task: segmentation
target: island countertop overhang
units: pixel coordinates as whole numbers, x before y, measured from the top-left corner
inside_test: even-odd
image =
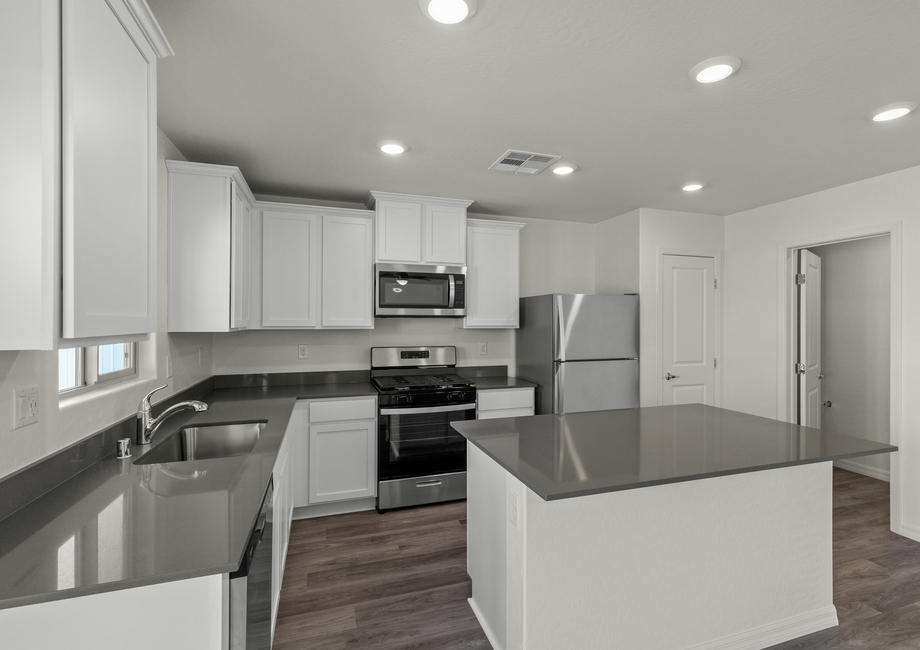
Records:
[[[547,501],[793,466],[898,451],[895,446],[700,404],[690,404],[565,414],[455,422],[453,428],[543,499]]]

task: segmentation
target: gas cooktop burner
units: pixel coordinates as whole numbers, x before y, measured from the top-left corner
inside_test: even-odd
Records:
[[[454,374],[442,374],[440,375],[416,375],[394,376],[378,376],[373,378],[373,383],[381,390],[415,390],[472,386],[473,382]]]

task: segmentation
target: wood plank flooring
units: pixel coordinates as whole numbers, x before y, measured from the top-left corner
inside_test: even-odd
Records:
[[[276,630],[274,650],[314,649],[333,650],[455,650],[490,647],[469,607],[470,582],[466,572],[466,503],[459,502],[385,513],[368,512],[294,522]],[[834,598],[840,626],[774,646],[768,650],[822,650],[859,648],[863,650],[920,650],[920,544],[889,532],[888,483],[834,468]]]
[[[431,506],[383,513],[367,512],[293,522],[275,635],[274,650],[315,649],[435,650],[487,649],[491,648],[467,602],[472,590],[466,570],[466,501]]]

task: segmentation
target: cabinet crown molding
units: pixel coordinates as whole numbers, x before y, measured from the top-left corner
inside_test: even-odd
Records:
[[[176,55],[145,0],[122,0],[132,15],[151,47],[159,58],[163,58]]]
[[[481,219],[467,218],[467,227],[480,227],[502,229],[506,230],[511,228],[518,229],[518,230],[524,228],[526,224],[517,222],[513,222]]]
[[[229,178],[235,181],[242,189],[250,205],[254,205],[256,201],[241,171],[238,167],[185,161],[171,160],[166,160],[165,162],[168,172],[177,172],[210,176],[215,176]]]
[[[253,205],[254,209],[281,212],[289,212],[303,214],[310,214],[334,216],[349,216],[365,218],[370,218],[374,217],[374,211],[354,208],[347,208],[316,206],[307,204],[293,203],[289,203],[278,201],[261,201],[257,200]]]
[[[374,210],[376,201],[381,200],[407,201],[409,202],[453,206],[463,208],[467,208],[475,201],[469,200],[448,198],[394,193],[371,190],[365,203],[369,209]]]

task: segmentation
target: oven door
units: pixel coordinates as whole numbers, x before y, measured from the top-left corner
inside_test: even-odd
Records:
[[[412,317],[461,317],[465,315],[465,267],[377,264],[376,269],[376,302],[375,315],[379,317],[393,316]]]
[[[451,422],[475,419],[475,403],[438,406],[406,407],[383,407],[379,409],[378,426],[378,479],[383,480],[466,471],[466,442],[464,437],[451,427]]]

